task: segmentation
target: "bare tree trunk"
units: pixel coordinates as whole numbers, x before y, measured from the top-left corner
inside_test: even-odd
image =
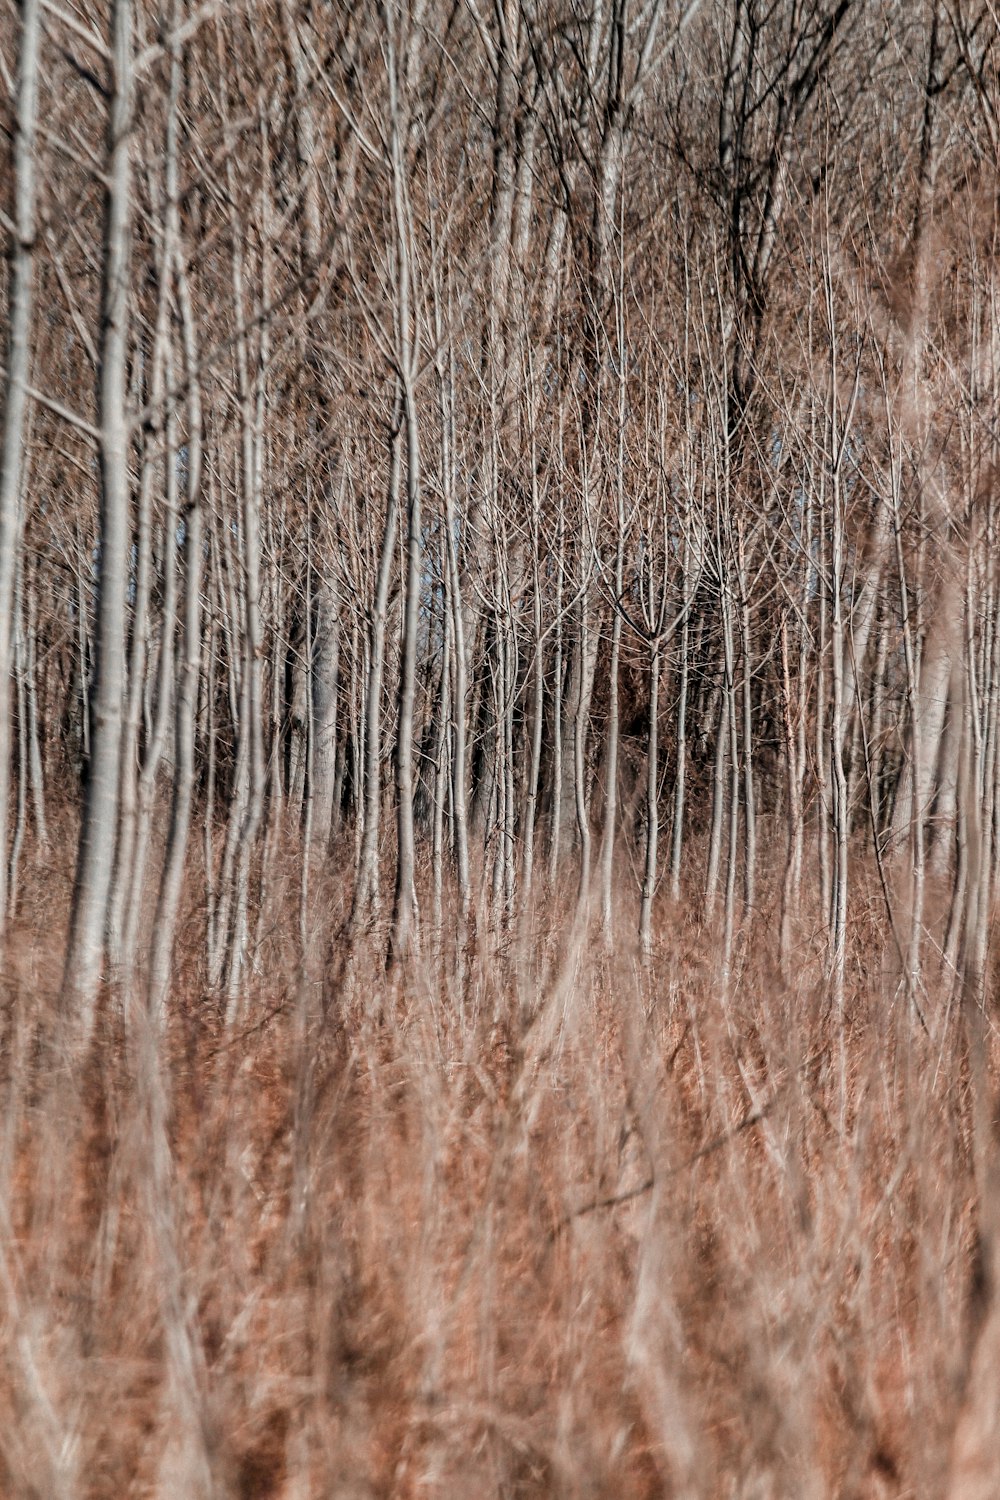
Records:
[[[417,638],[419,614],[421,551],[420,461],[416,413],[411,378],[408,373],[403,394],[407,452],[407,557],[402,657],[400,675],[396,761],[397,823],[397,866],[392,935],[392,950],[396,958],[401,959],[407,955],[416,942],[415,846],[413,814],[413,757]]]
[[[967,669],[961,655],[961,648],[957,646],[948,685],[944,727],[940,746],[933,814],[929,841],[932,869],[939,875],[946,875],[951,865],[956,843],[956,826],[958,815],[958,792],[963,743],[968,727],[964,706],[965,681]]]
[[[843,542],[839,477],[835,466],[832,489],[833,535],[831,554],[832,625],[831,656],[832,701],[831,710],[832,813],[835,855],[833,874],[833,900],[830,925],[830,969],[834,1005],[839,1013],[843,1009],[846,945],[849,811],[843,753],[845,711],[844,694],[844,670],[845,648],[842,599],[843,595]]]
[[[27,695],[26,680],[29,664],[23,613],[23,567],[18,566],[14,605],[15,629],[13,663],[16,697],[18,738],[17,755],[17,779],[14,826],[9,859],[8,897],[9,915],[13,918],[17,910],[19,871],[27,820],[28,786],[28,746],[26,701]]]
[[[821,814],[816,821],[816,835],[820,906],[823,913],[828,914],[831,909],[832,893],[829,834],[831,804],[828,762],[829,737],[828,730],[827,677],[829,648],[829,591],[824,582],[827,564],[825,505],[825,472],[819,486],[818,524],[816,530],[818,589],[818,616],[816,663],[816,701],[814,735],[815,777],[821,803]]]
[[[690,598],[688,592],[690,584],[691,557],[690,536],[685,535],[683,569],[684,615],[681,628],[676,741],[676,759],[672,814],[670,876],[670,894],[674,901],[679,900],[683,846],[686,784],[688,695],[689,681]]]
[[[118,833],[113,884],[109,903],[108,938],[112,962],[121,967],[126,989],[131,959],[126,933],[128,905],[143,877],[133,878],[139,818],[139,761],[140,729],[149,655],[153,559],[153,482],[158,469],[165,468],[166,488],[176,487],[176,447],[173,410],[168,412],[165,457],[161,447],[162,430],[144,436],[137,504],[134,597],[131,646],[128,659],[128,685],[122,734],[122,760]],[[176,100],[172,99],[167,125],[166,198],[157,275],[158,283],[156,321],[150,358],[149,399],[154,408],[159,409],[164,393],[173,263],[172,238],[176,223],[177,153]],[[166,535],[163,550],[164,566],[169,561]]]
[[[63,993],[85,1033],[91,1028],[101,975],[117,825],[125,672],[124,622],[126,599],[129,501],[129,442],[126,409],[126,374],[128,331],[132,93],[132,0],[113,0],[111,9],[112,93],[107,142],[108,160],[105,214],[101,341],[98,386],[100,481],[100,577],[98,595],[96,680],[92,750],[80,836]]]
[[[454,741],[451,776],[451,790],[454,830],[454,847],[462,922],[467,917],[470,888],[467,795],[468,772],[467,737],[468,659],[464,629],[465,615],[461,595],[461,571],[459,567],[455,505],[454,408],[455,373],[454,353],[451,349],[447,371],[438,363],[438,378],[442,441],[442,482],[445,528],[445,558],[454,652],[454,690],[453,695]],[[441,340],[440,298],[435,298],[436,337]]]
[[[403,418],[403,397],[398,388],[389,434],[390,456],[387,508],[372,611],[368,668],[365,692],[364,730],[364,812],[360,821],[361,839],[357,862],[357,874],[350,923],[355,931],[370,914],[377,911],[378,869],[378,847],[381,805],[381,732],[382,692],[386,644],[386,620],[398,521],[401,468],[401,426]]]
[[[891,453],[890,471],[898,582],[900,592],[907,698],[910,721],[910,765],[922,765],[923,717],[919,692],[918,671],[903,550],[900,493],[902,454]],[[924,823],[922,814],[908,818],[905,828],[912,847],[911,928],[905,980],[911,1000],[915,1001],[921,978],[921,951],[923,920],[924,848]],[[911,797],[903,797],[907,810],[911,808]],[[894,831],[898,826],[899,809],[897,804]],[[892,443],[892,426],[889,430]]]
[[[715,741],[715,751],[712,784],[712,811],[705,885],[705,914],[711,918],[715,910],[718,896],[724,814],[726,801],[726,772],[729,737],[729,709],[727,684],[723,673],[723,685],[719,695],[719,710]]]
[[[752,648],[750,629],[749,585],[746,567],[745,548],[742,523],[738,523],[737,533],[737,560],[740,595],[739,617],[742,664],[741,698],[742,708],[744,835],[745,860],[743,882],[744,921],[748,922],[755,908],[757,845],[757,828],[753,757]]]
[[[544,721],[544,645],[542,636],[541,541],[540,506],[537,479],[534,435],[532,435],[532,557],[533,561],[532,624],[535,645],[533,667],[533,687],[530,760],[528,765],[524,815],[522,822],[522,896],[526,906],[531,893],[533,884],[537,809],[539,790]]]
[[[588,600],[586,588],[582,586],[577,644],[579,660],[578,688],[574,713],[573,736],[573,768],[577,830],[580,843],[580,863],[577,902],[578,911],[583,912],[589,899],[591,858],[591,835],[586,776],[586,749],[591,689],[593,678],[593,659],[588,618]]]
[[[185,361],[188,384],[188,430],[187,485],[184,517],[185,593],[183,623],[183,648],[176,699],[175,720],[174,782],[169,827],[154,922],[150,972],[150,1005],[155,1025],[161,1016],[168,996],[176,926],[186,862],[196,774],[195,743],[199,677],[202,648],[202,616],[201,583],[204,544],[201,499],[202,467],[202,412],[193,309],[184,270],[178,274],[178,291],[184,330]],[[175,87],[179,77],[179,58],[173,58]]]
[[[137,813],[127,899],[124,904],[125,918],[121,954],[122,976],[125,985],[129,985],[136,954],[146,881],[146,872],[155,806],[157,777],[170,730],[173,711],[174,645],[176,605],[176,534],[178,518],[176,461],[170,464],[174,471],[169,481],[163,540],[163,569],[164,579],[155,717],[139,779]],[[176,424],[168,422],[168,452],[176,452]]]
[[[850,706],[846,700],[847,651],[843,604],[845,581],[844,499],[842,494],[841,471],[852,422],[859,381],[857,376],[849,403],[841,421],[838,402],[839,368],[836,322],[832,280],[828,274],[824,279],[831,349],[829,431],[831,463],[830,485],[831,513],[830,587],[832,596],[831,651],[832,707],[831,714],[832,809],[835,856],[831,917],[830,968],[833,1002],[839,1014],[843,1007],[847,933],[848,847],[850,824],[849,790],[843,755]]]
[[[312,810],[310,842],[318,855],[325,856],[329,845],[332,821],[336,772],[340,655],[340,626],[336,588],[328,576],[321,576],[315,585],[312,603],[312,639],[310,643],[312,688],[310,699],[311,729],[309,740],[310,801]]]
[[[41,0],[22,0],[17,79],[14,109],[14,204],[8,315],[7,375],[0,456],[0,945],[2,949],[7,909],[7,838],[11,753],[11,714],[9,709],[14,623],[15,568],[18,551],[24,432],[31,358],[30,339],[33,305],[35,231],[35,183]]]
[[[36,836],[40,852],[48,852],[49,838],[46,813],[44,765],[42,753],[37,681],[38,671],[38,602],[33,569],[29,569],[29,579],[26,585],[27,637],[26,643],[27,659],[26,704],[29,767]]]
[[[396,360],[406,444],[406,563],[396,745],[397,863],[390,950],[397,959],[405,958],[416,943],[417,906],[415,880],[414,789],[414,718],[421,581],[422,536],[420,446],[415,384],[417,372],[418,350],[415,268],[411,247],[411,227],[404,155],[404,122],[397,70],[396,42],[390,21],[386,34],[390,116],[389,139],[392,211],[395,236],[395,305],[397,349]],[[404,60],[404,74],[417,65],[414,49]]]
[[[229,947],[225,955],[228,1022],[235,1020],[247,952],[250,869],[263,814],[265,773],[263,734],[263,626],[261,608],[261,499],[268,345],[266,321],[262,318],[257,374],[251,383],[249,342],[244,331],[246,324],[244,229],[233,211],[231,219],[233,297],[239,328],[235,344],[237,383],[241,423],[240,522],[244,616],[242,682],[240,709],[240,754],[243,761],[244,790],[235,839],[235,871],[231,879],[224,878],[223,901],[228,920],[217,938]],[[260,298],[264,303],[268,282],[268,211],[266,190],[261,191],[262,284]],[[232,202],[236,202],[231,162],[228,177]]]
[[[444,566],[442,570],[444,582],[443,617],[442,625],[443,651],[438,699],[438,714],[434,745],[433,764],[434,768],[432,840],[433,924],[435,946],[440,954],[443,937],[444,907],[443,902],[444,886],[445,814],[450,776],[449,752],[452,735],[452,699],[451,690],[454,654],[453,633],[453,615],[448,568]]]
[[[649,673],[649,723],[647,745],[646,821],[645,858],[640,914],[639,933],[641,951],[646,959],[650,956],[652,948],[651,914],[656,885],[659,821],[658,796],[658,738],[659,688],[661,665],[659,640],[652,644]]]
[[[605,804],[601,854],[601,918],[606,940],[613,931],[613,909],[612,892],[616,835],[617,831],[620,721],[619,686],[622,621],[620,605],[624,588],[625,514],[625,430],[627,403],[625,372],[624,292],[620,275],[616,311],[618,372],[617,441],[615,464],[615,538],[614,599],[609,668],[609,706],[605,760]]]
[[[726,565],[727,575],[723,583],[722,602],[722,616],[725,688],[723,706],[728,718],[730,780],[728,806],[729,816],[725,894],[722,972],[728,984],[735,929],[735,894],[738,851],[740,771],[736,680],[732,598],[727,559]]]
[[[780,637],[782,678],[782,717],[785,741],[787,842],[786,863],[782,891],[780,948],[783,973],[789,973],[792,944],[793,922],[797,914],[801,859],[802,799],[801,773],[797,751],[795,725],[792,707],[792,696],[788,644],[787,620],[782,618]]]
[[[887,694],[886,675],[888,648],[888,632],[880,615],[876,625],[876,644],[871,686],[870,770],[872,781],[872,795],[875,812],[875,826],[880,836],[883,828],[882,815],[882,793],[881,788],[884,758],[883,731]]]
[[[563,502],[560,496],[557,536],[557,570],[555,604],[556,615],[553,683],[553,712],[552,795],[548,873],[550,889],[554,892],[558,873],[562,841],[563,730],[564,722],[563,685],[564,626],[562,605],[565,571],[565,536]]]

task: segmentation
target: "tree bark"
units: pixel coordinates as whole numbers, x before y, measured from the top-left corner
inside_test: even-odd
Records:
[[[126,376],[128,337],[132,98],[132,0],[113,0],[111,9],[112,93],[107,139],[108,165],[106,178],[101,340],[98,383],[100,486],[100,560],[92,748],[81,827],[64,977],[64,1000],[85,1033],[91,1029],[101,979],[118,810],[125,674],[124,618],[126,601],[129,500],[129,439],[126,406]]]
[[[8,817],[11,756],[11,716],[9,702],[11,680],[16,559],[18,554],[24,434],[31,360],[30,342],[33,308],[35,245],[35,188],[41,0],[22,0],[14,118],[14,194],[7,348],[7,373],[0,456],[0,951],[3,941],[7,910]]]

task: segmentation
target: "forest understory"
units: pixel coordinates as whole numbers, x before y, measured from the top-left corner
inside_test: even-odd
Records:
[[[856,878],[843,1007],[832,1000],[821,922],[802,917],[784,978],[778,943],[779,879],[765,878],[758,911],[723,973],[718,932],[690,899],[657,902],[654,953],[643,956],[632,925],[608,934],[553,895],[502,935],[460,931],[456,902],[444,933],[404,966],[386,966],[384,933],[346,938],[345,881],[329,872],[303,954],[296,893],[275,880],[236,1026],[209,992],[198,942],[204,893],[196,878],[186,888],[169,1020],[158,1027],[111,984],[85,1045],[66,1029],[58,955],[69,895],[64,849],[54,842],[50,865],[33,876],[11,937],[3,1013],[0,1142],[4,1355],[0,1385],[0,1493],[12,1496],[456,1497],[887,1497],[989,1494],[996,1477],[995,1412],[1000,1323],[991,1288],[995,1146],[974,1101],[995,1096],[996,1038],[932,982],[921,995],[922,1024],[883,953],[888,938],[876,872]]]

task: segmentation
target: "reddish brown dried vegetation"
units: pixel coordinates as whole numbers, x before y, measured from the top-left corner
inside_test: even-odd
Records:
[[[932,1496],[945,1478],[969,1345],[964,1308],[973,1270],[974,1196],[964,1029],[958,1015],[928,1014],[928,1035],[857,966],[842,1025],[805,969],[799,989],[776,980],[763,933],[726,989],[713,977],[712,942],[684,911],[662,910],[663,941],[651,968],[583,941],[511,941],[507,951],[470,950],[458,978],[454,955],[390,974],[360,951],[349,958],[326,1012],[292,973],[271,975],[286,1002],[249,1008],[266,1022],[227,1036],[192,992],[153,1053],[123,1027],[109,996],[88,1059],[55,1054],[47,989],[17,982],[4,1018],[3,1203],[2,1493],[13,1495],[440,1496]]]

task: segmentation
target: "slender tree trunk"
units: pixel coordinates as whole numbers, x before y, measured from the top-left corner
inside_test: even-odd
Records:
[[[551,777],[552,795],[548,876],[550,889],[554,892],[558,873],[562,841],[563,730],[564,723],[563,688],[563,642],[564,626],[562,605],[565,568],[565,543],[563,505],[560,499],[557,541],[556,615],[553,684],[553,737]]]
[[[175,420],[170,412],[167,421],[165,457],[159,441],[165,434],[158,430],[145,437],[138,492],[132,637],[128,661],[128,686],[124,716],[118,838],[108,921],[109,947],[113,962],[121,968],[123,982],[127,988],[131,955],[126,935],[128,903],[142,882],[142,873],[133,878],[139,817],[139,749],[143,699],[147,686],[153,563],[153,483],[158,470],[165,468],[166,489],[176,488],[176,447]],[[161,249],[157,269],[158,288],[156,321],[150,361],[149,400],[158,411],[164,395],[166,350],[173,271],[172,239],[176,218],[177,164],[176,100],[172,100],[167,126],[166,197]],[[163,548],[164,566],[169,561],[166,537]]]
[[[464,630],[465,616],[461,595],[461,573],[458,554],[458,521],[455,510],[454,401],[455,378],[454,353],[451,349],[447,368],[439,361],[437,367],[441,436],[442,491],[444,504],[446,596],[450,612],[454,666],[452,703],[453,739],[450,782],[453,829],[453,845],[462,922],[467,918],[470,886],[467,798],[468,773],[467,736],[468,659]],[[442,341],[443,326],[439,297],[435,301],[435,326],[437,340]]]
[[[11,715],[9,705],[14,625],[15,566],[18,551],[25,420],[31,359],[30,340],[33,306],[35,233],[35,183],[41,0],[22,0],[18,63],[14,111],[14,205],[8,309],[7,374],[0,455],[0,952],[2,948],[7,910],[7,837],[11,754]]]
[[[14,827],[10,850],[8,891],[9,913],[12,918],[17,910],[19,871],[27,820],[28,788],[29,775],[28,770],[27,699],[26,680],[28,668],[27,648],[23,617],[23,567],[19,566],[15,594],[15,632],[13,660],[16,700],[18,741],[17,750],[17,777]]]
[[[163,542],[164,556],[163,566],[164,584],[155,718],[139,778],[134,847],[129,876],[129,893],[124,903],[125,917],[121,956],[123,983],[129,984],[136,955],[146,882],[146,869],[153,828],[157,778],[171,726],[174,683],[174,644],[176,605],[176,532],[178,516],[176,474],[169,484]]]
[[[605,759],[605,796],[604,821],[600,857],[601,905],[601,924],[607,939],[613,934],[613,904],[612,893],[618,810],[618,776],[620,725],[619,687],[622,620],[618,607],[613,610],[609,670],[609,702]],[[620,596],[621,586],[618,582],[618,592]]]
[[[727,714],[730,749],[729,824],[727,846],[727,869],[725,891],[723,953],[722,970],[728,984],[735,928],[735,894],[738,859],[739,791],[739,774],[737,692],[733,631],[731,590],[728,577],[723,589],[722,610],[725,685],[724,708]]]
[[[392,952],[397,959],[405,958],[416,942],[415,843],[413,812],[413,759],[417,640],[419,615],[421,551],[420,458],[414,394],[408,375],[403,393],[407,456],[407,505],[405,601],[398,709],[396,764],[397,824],[397,866],[392,935]]]
[[[615,846],[617,830],[620,721],[619,686],[622,621],[620,606],[624,588],[625,510],[625,429],[627,402],[625,374],[625,350],[623,288],[619,277],[617,313],[618,370],[617,444],[615,483],[616,534],[614,582],[615,598],[612,613],[612,630],[609,666],[609,704],[605,761],[605,804],[601,856],[601,918],[606,940],[610,938],[613,928],[613,906],[612,893]]]
[[[583,912],[589,899],[591,860],[591,835],[586,776],[586,750],[589,716],[591,675],[588,666],[591,652],[587,594],[585,588],[581,593],[578,635],[579,673],[573,727],[573,765],[576,819],[580,848],[580,863],[577,902],[578,911]]]
[[[174,779],[169,828],[155,915],[150,970],[150,1002],[154,1021],[163,1014],[169,988],[176,927],[186,863],[196,774],[195,743],[199,677],[202,649],[202,623],[201,582],[204,544],[201,499],[202,453],[202,417],[193,310],[184,274],[179,275],[179,297],[184,328],[185,360],[189,391],[187,487],[184,526],[185,585],[182,650],[174,723],[175,734]],[[179,70],[179,61],[175,55],[174,69]]]
[[[794,920],[797,915],[801,857],[802,793],[800,770],[792,705],[791,675],[789,661],[787,620],[782,618],[780,634],[782,681],[782,717],[785,743],[787,842],[786,863],[782,891],[781,922],[781,958],[784,974],[789,975]]]
[[[816,705],[814,733],[816,784],[819,791],[821,814],[816,821],[816,834],[821,908],[825,920],[831,909],[832,889],[829,839],[831,805],[828,760],[829,738],[828,727],[827,678],[829,647],[828,604],[828,589],[825,584],[827,562],[825,504],[826,494],[825,483],[820,484],[817,532],[818,616],[816,663]]]
[[[684,616],[681,627],[679,680],[678,689],[676,747],[676,760],[672,815],[670,875],[670,891],[672,900],[679,901],[683,845],[686,785],[688,690],[689,682],[689,648],[690,630],[689,611],[691,602],[688,595],[691,560],[690,538],[686,534],[683,566]]]
[[[27,632],[27,672],[26,697],[29,768],[36,837],[40,852],[47,853],[49,845],[45,793],[45,773],[41,746],[42,742],[38,696],[38,603],[33,568],[29,568],[29,577],[26,588]]]
[[[654,641],[651,650],[649,677],[649,723],[647,745],[646,823],[645,860],[639,927],[640,946],[644,957],[648,959],[652,949],[652,908],[656,885],[659,824],[658,793],[658,739],[659,689],[661,666],[661,653],[659,641]]]
[[[227,1020],[234,1021],[247,954],[250,870],[263,814],[265,781],[263,679],[262,673],[264,644],[261,604],[261,499],[268,349],[266,324],[262,319],[258,367],[254,383],[250,383],[250,350],[243,330],[246,321],[245,262],[242,240],[243,228],[232,215],[232,270],[234,304],[240,328],[235,347],[241,419],[241,508],[242,574],[244,607],[243,660],[243,685],[240,710],[241,756],[245,745],[245,802],[237,833],[235,875],[222,894],[229,911],[228,933],[219,934],[223,942],[229,939],[226,965]],[[262,192],[262,303],[266,296],[268,215],[266,193]],[[231,193],[236,199],[230,170]]]
[[[883,743],[883,729],[887,695],[886,674],[888,650],[888,632],[880,614],[876,627],[876,642],[871,691],[870,767],[872,782],[872,796],[875,813],[875,822],[880,838],[883,829],[882,814],[882,785],[884,752]]]
[[[312,811],[310,843],[321,858],[327,854],[331,832],[336,774],[340,654],[340,626],[336,591],[329,576],[320,576],[314,587],[311,613],[313,618],[312,638],[308,645],[312,664],[310,701],[311,729],[309,738],[310,756],[310,800]]]
[[[357,875],[351,915],[351,927],[355,931],[368,916],[377,912],[378,849],[381,803],[381,733],[382,693],[386,645],[386,620],[398,521],[401,468],[401,427],[403,416],[403,393],[397,389],[396,404],[389,431],[390,458],[387,508],[372,612],[368,666],[365,693],[363,762],[364,810],[359,823],[361,838],[357,862]]]
[[[903,549],[900,497],[900,476],[902,456],[898,450],[891,455],[891,484],[898,582],[900,594],[907,698],[910,721],[910,745],[911,763],[920,764],[923,744],[923,727],[918,682],[918,669]],[[923,815],[912,817],[907,827],[912,849],[911,923],[905,980],[911,1000],[915,1002],[920,983],[923,916],[924,849],[924,830]]]
[[[844,687],[845,636],[843,614],[843,581],[844,559],[843,530],[838,466],[835,462],[831,491],[832,513],[831,580],[832,607],[831,636],[831,676],[832,688],[830,753],[832,768],[832,816],[835,854],[833,870],[832,909],[830,915],[830,968],[833,1002],[839,1014],[843,1007],[846,946],[849,814],[847,781],[843,757],[845,716]],[[836,453],[837,438],[834,434],[834,449]]]
[[[705,912],[708,917],[713,916],[718,898],[724,812],[726,803],[726,771],[729,740],[729,717],[728,686],[723,672],[723,685],[719,695],[719,710],[715,738],[715,751],[712,784],[712,810],[705,887]]]
[[[523,902],[527,906],[533,885],[537,808],[539,793],[544,721],[544,654],[542,632],[541,543],[540,510],[534,448],[532,439],[532,545],[533,567],[532,619],[535,646],[533,668],[533,698],[531,726],[531,744],[523,824],[522,853],[522,884]]]
[[[738,566],[740,597],[739,617],[742,664],[741,698],[742,708],[744,835],[745,859],[743,881],[744,922],[748,922],[755,906],[757,846],[757,827],[753,756],[753,722],[752,647],[750,628],[750,605],[743,530],[741,524],[738,529]]]
[[[514,914],[516,887],[516,857],[515,736],[514,712],[519,668],[516,631],[509,626],[505,632],[505,692],[503,710],[503,781],[504,803],[503,842],[503,892],[505,919],[509,920]]]
[[[93,741],[81,829],[64,982],[65,997],[86,1034],[91,1027],[101,977],[118,812],[125,664],[124,622],[126,601],[129,500],[129,442],[126,416],[132,107],[132,0],[113,0],[111,9],[112,93],[108,132],[108,162],[105,213],[101,343],[98,384],[100,491],[100,566]]]
[[[442,622],[443,650],[438,703],[437,726],[434,743],[434,761],[432,844],[433,922],[435,946],[440,954],[443,937],[444,903],[445,812],[450,775],[449,749],[452,736],[452,711],[451,688],[454,662],[453,617],[449,574],[446,566],[442,569],[444,581],[443,618]]]

